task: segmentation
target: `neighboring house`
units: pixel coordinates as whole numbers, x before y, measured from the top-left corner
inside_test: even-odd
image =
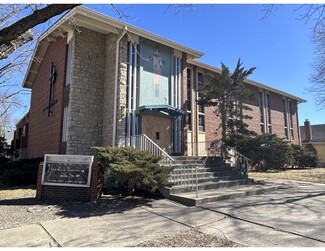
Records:
[[[27,144],[28,140],[29,122],[29,113],[26,113],[23,118],[19,120],[16,124],[16,129],[14,132],[14,137],[11,144],[14,159],[19,159],[28,157],[27,156]]]
[[[304,124],[305,125],[300,127],[301,133],[302,145],[303,145],[308,149],[313,152],[317,155],[320,161],[320,165],[325,167],[325,124],[313,125],[311,125],[309,120],[305,120]]]
[[[122,22],[80,6],[70,11],[45,32],[39,39],[23,83],[24,87],[32,90],[29,118],[29,133],[27,149],[27,157],[39,157],[46,153],[77,154],[95,154],[90,146],[114,146],[130,141],[131,136],[145,134],[169,154],[180,155],[206,155],[205,144],[220,138],[221,133],[215,131],[220,121],[213,112],[214,108],[197,106],[198,88],[204,81],[204,74],[210,72],[218,74],[220,69],[196,61],[203,53],[184,46],[130,25],[125,28]],[[298,121],[298,105],[303,99],[247,79],[246,84],[256,95],[255,100],[246,103],[253,109],[250,113],[253,119],[248,121],[249,127],[259,133],[271,132],[295,144],[299,144],[300,140]]]

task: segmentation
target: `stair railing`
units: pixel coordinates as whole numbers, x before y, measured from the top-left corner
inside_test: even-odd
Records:
[[[198,142],[194,144],[190,143],[188,143],[188,148],[192,149],[192,147],[195,147],[194,152],[196,152],[198,156],[205,156],[205,159],[203,159],[202,164],[205,164],[209,156],[210,157],[214,156],[219,156],[234,167],[235,167],[239,170],[244,174],[247,175],[250,163],[251,162],[249,158],[240,153],[234,148],[230,147],[226,147],[223,142],[219,140],[214,140],[216,141],[206,141]]]
[[[162,158],[159,163],[162,166],[171,166],[174,161],[174,159],[165,151],[160,147],[146,135],[144,134],[139,134],[141,135],[137,135],[126,137],[121,138],[120,137],[118,146],[121,147],[131,147],[144,151],[146,151],[156,156],[161,156]]]
[[[224,160],[229,163],[233,166],[235,167],[245,175],[247,176],[248,175],[248,171],[250,164],[251,160],[247,157],[236,150],[235,148],[226,146],[222,146],[221,155]]]

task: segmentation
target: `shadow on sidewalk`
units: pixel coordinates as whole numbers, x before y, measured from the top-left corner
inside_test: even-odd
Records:
[[[43,212],[50,208],[56,208],[50,213],[54,213],[56,216],[64,218],[85,218],[110,214],[122,213],[142,206],[148,204],[150,207],[149,202],[156,200],[161,198],[157,197],[152,198],[144,196],[134,196],[112,195],[104,195],[95,202],[81,202],[67,201],[63,202],[47,201],[42,201],[38,200],[34,197],[0,200],[0,206],[20,206],[25,207],[27,206],[29,211],[38,212],[43,211]],[[13,214],[16,212],[12,212]]]

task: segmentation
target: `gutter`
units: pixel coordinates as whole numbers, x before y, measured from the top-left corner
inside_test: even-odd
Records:
[[[118,68],[119,60],[119,50],[120,52],[119,45],[121,40],[127,32],[127,27],[124,27],[124,29],[120,37],[117,39],[116,44],[116,53],[115,72],[115,78],[114,99],[113,118],[113,133],[112,146],[115,147],[116,143],[116,137],[117,119],[117,98],[118,80],[118,74],[119,66]]]

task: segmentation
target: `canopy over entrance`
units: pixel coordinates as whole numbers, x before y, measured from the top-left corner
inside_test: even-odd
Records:
[[[187,114],[186,112],[176,108],[169,105],[145,105],[140,107],[136,110],[138,110],[140,114],[157,116],[157,113],[162,116],[166,116],[175,118],[176,117],[183,116]]]

